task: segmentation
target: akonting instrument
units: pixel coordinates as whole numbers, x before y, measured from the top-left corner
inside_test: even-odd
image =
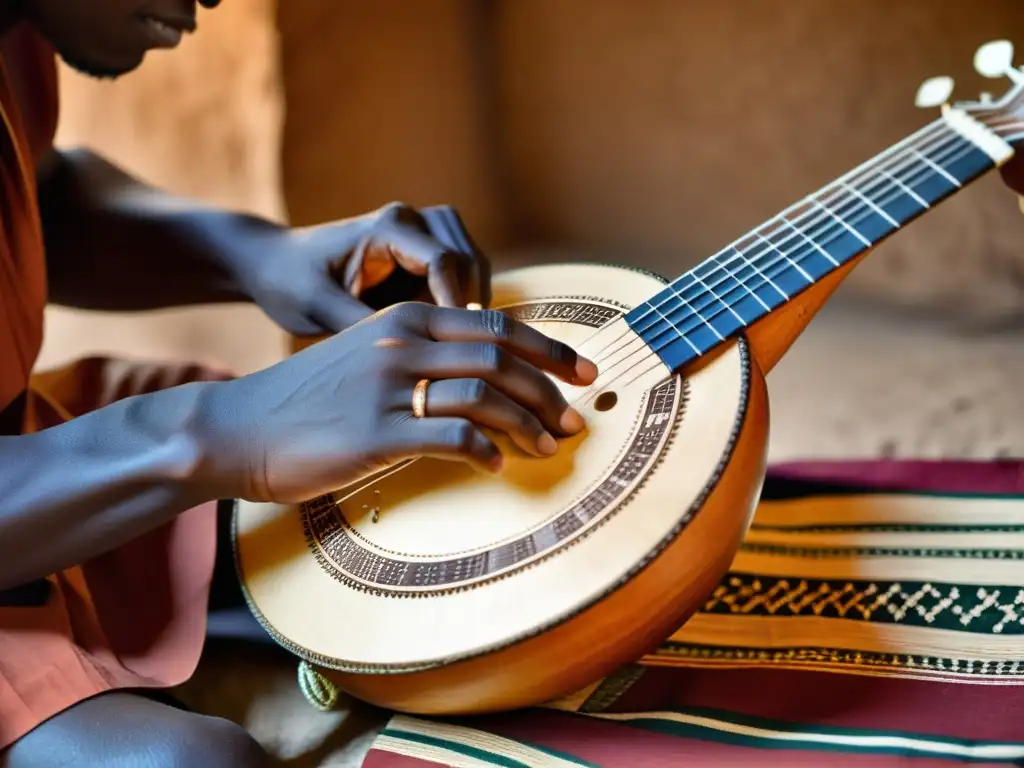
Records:
[[[506,272],[494,278],[494,306],[573,346],[598,364],[601,376],[586,389],[564,386],[565,394],[589,422],[585,433],[563,441],[555,457],[530,458],[506,441],[505,470],[493,477],[456,462],[416,459],[299,506],[237,502],[234,532],[238,571],[253,613],[277,640],[350,694],[389,709],[432,715],[483,712],[538,704],[575,691],[637,659],[676,630],[696,611],[726,572],[745,534],[765,473],[769,405],[764,378],[843,279],[874,246],[1011,158],[1024,140],[1024,71],[1012,68],[1012,44],[1003,40],[979,48],[974,65],[985,76],[1010,78],[1011,88],[1002,99],[948,104],[953,82],[939,77],[921,85],[918,106],[943,108],[939,118],[746,234],[670,283],[632,268],[584,264],[537,266]]]

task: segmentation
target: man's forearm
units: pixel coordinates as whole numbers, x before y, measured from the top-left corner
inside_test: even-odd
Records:
[[[249,298],[238,280],[238,260],[259,257],[257,253],[240,254],[240,250],[265,248],[279,226],[255,217],[224,211],[147,186],[92,152],[81,150],[55,153],[39,178],[39,198],[46,244],[51,301],[68,306],[100,310],[129,311],[198,304],[243,301]]]
[[[0,439],[0,591],[37,579],[104,553],[172,519],[176,514],[217,497],[225,490],[207,482],[203,407],[210,389],[219,383],[182,385],[165,391],[125,399],[59,426],[33,434]]]

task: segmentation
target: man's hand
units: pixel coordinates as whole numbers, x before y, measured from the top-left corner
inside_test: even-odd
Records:
[[[566,345],[494,310],[473,311],[443,308],[421,303],[405,303],[386,310],[267,369],[227,382],[208,385],[204,406],[194,422],[200,431],[202,482],[216,498],[243,498],[256,501],[297,502],[342,487],[378,470],[419,455],[466,462],[492,472],[500,468],[503,454],[482,428],[506,434],[523,452],[542,457],[556,452],[555,436],[575,435],[585,427],[581,416],[572,408],[548,374],[575,385],[592,384],[598,368]],[[414,411],[414,391],[419,381],[427,381],[424,413]]]
[[[458,309],[472,303],[486,306],[490,299],[490,270],[486,257],[476,248],[454,210],[442,206],[421,211],[397,203],[360,217],[308,228],[279,231],[254,247],[260,255],[237,259],[238,279],[244,291],[278,324],[291,333],[301,336],[334,333],[345,329],[379,309],[401,301],[418,300]]]
[[[47,255],[49,299],[58,304],[92,310],[133,311],[211,303],[254,301],[285,330],[300,336],[330,334],[345,329],[377,309],[404,300],[420,300],[452,307],[490,303],[488,262],[472,242],[454,209],[440,207],[418,210],[396,203],[359,217],[302,229],[289,229],[261,217],[223,209],[152,187],[90,150],[54,151],[41,170],[38,184]]]

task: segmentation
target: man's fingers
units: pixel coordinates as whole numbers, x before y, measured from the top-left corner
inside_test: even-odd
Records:
[[[458,213],[450,206],[435,206],[422,209],[421,215],[427,227],[442,246],[462,256],[459,261],[460,277],[462,282],[463,296],[467,303],[473,302],[485,307],[489,305],[491,298],[491,274],[489,261],[472,240]]]
[[[465,307],[459,271],[460,254],[447,249],[429,234],[406,222],[393,222],[380,234],[373,237],[386,246],[396,262],[409,273],[426,278],[433,298],[439,306]]]
[[[454,378],[433,381],[427,386],[425,411],[428,418],[458,417],[470,420],[476,424],[505,433],[524,451],[535,456],[549,456],[558,449],[554,438],[534,414],[482,379],[476,378]]]
[[[453,251],[442,250],[435,253],[428,263],[427,272],[428,286],[435,301],[439,306],[456,307],[465,307],[470,300],[464,290],[465,278],[466,271],[463,264],[465,259]]]
[[[426,278],[434,300],[439,306],[464,307],[471,302],[485,307],[490,301],[490,263],[471,240],[457,213],[451,207],[439,206],[417,211],[407,206],[396,205],[389,208],[382,217],[380,231],[375,237],[386,246],[397,263],[408,272]]]
[[[498,344],[540,369],[550,372],[570,383],[584,385],[593,382],[599,372],[593,362],[579,355],[573,348],[505,315],[497,310],[466,311],[456,309],[436,308],[427,314],[427,334],[436,341],[479,342]]]
[[[547,430],[564,434],[577,434],[584,426],[582,419],[569,404],[553,381],[539,369],[502,347],[492,343],[468,343],[450,342],[419,347],[408,359],[407,369],[416,379],[424,378],[434,382],[446,379],[478,379],[486,382],[536,415]]]
[[[465,461],[489,472],[498,472],[502,464],[502,454],[495,444],[476,426],[469,420],[457,417],[410,419],[395,428],[388,438],[389,447],[387,451],[390,462],[423,456],[434,458]]]

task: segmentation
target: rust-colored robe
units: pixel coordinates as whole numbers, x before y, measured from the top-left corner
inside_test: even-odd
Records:
[[[81,700],[112,689],[172,687],[189,679],[197,664],[206,632],[207,604],[215,554],[216,521],[213,503],[182,513],[175,521],[117,550],[18,590],[0,591],[0,751],[46,719]],[[53,143],[58,113],[56,66],[53,51],[25,24],[0,38],[0,325],[0,431],[10,434],[46,428],[117,398],[196,378],[196,369],[159,367],[95,357],[45,375],[32,373],[42,340],[47,288],[43,241],[35,193],[35,167]]]

